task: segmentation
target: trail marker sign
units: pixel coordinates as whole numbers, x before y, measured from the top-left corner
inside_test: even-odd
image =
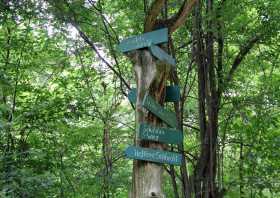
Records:
[[[168,102],[178,102],[180,99],[180,89],[178,85],[173,85],[171,86],[167,86],[166,89],[166,94],[165,101]]]
[[[146,94],[143,100],[142,106],[149,110],[151,112],[167,124],[172,127],[175,128],[178,126],[177,119],[175,113],[169,111],[165,109],[155,101],[152,97],[147,94]]]
[[[139,130],[138,131],[140,140],[141,139],[148,140],[166,143],[171,144],[178,144],[182,142],[183,141],[183,137],[182,132],[175,129],[169,128],[155,127],[151,125],[145,123],[141,123],[139,126]]]
[[[168,42],[168,28],[165,28],[150,32],[149,32],[139,35],[130,37],[126,39],[122,40],[118,46],[118,49],[122,52],[127,52],[129,51],[147,47],[151,46],[153,44],[157,44],[164,43]]]
[[[172,65],[175,65],[175,61],[172,57],[159,47],[155,45],[168,42],[168,28],[164,28],[158,30],[146,33],[128,38],[121,41],[118,47],[121,52],[127,52],[133,50],[144,48],[148,47],[150,51],[153,55],[160,60]],[[133,146],[129,146],[125,151],[125,155],[129,158],[133,159],[142,160],[160,163],[165,163],[173,165],[181,165],[182,159],[182,154],[171,152],[159,150],[137,147]],[[175,129],[169,128],[158,128],[151,125],[142,123],[139,128],[139,135],[140,139],[150,140],[155,141],[167,143],[176,144],[182,142],[183,137],[181,132]],[[143,99],[142,106],[147,109],[159,118],[170,126],[174,128],[178,127],[177,119],[175,113],[169,111],[165,109],[160,105],[150,96],[146,94]],[[180,100],[180,91],[178,86],[170,86],[166,88],[166,95],[165,102],[176,102]],[[136,104],[136,89],[132,89],[128,95],[129,101]]]
[[[176,63],[174,58],[168,54],[163,50],[159,47],[155,45],[151,45],[149,48],[152,54],[160,60],[169,64],[175,66]]]
[[[139,160],[149,161],[159,163],[164,163],[172,165],[181,165],[182,159],[182,155],[178,153],[165,151],[154,149],[142,148],[140,147],[130,146],[125,150],[125,154],[127,158]]]

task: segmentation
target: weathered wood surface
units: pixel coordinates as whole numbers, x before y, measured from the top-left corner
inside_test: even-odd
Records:
[[[175,85],[171,85],[173,86],[166,86],[166,91],[165,102],[178,102],[180,99],[180,91],[179,86]],[[137,91],[136,88],[132,88],[128,94],[128,98],[131,103],[135,104],[136,102],[136,95]]]

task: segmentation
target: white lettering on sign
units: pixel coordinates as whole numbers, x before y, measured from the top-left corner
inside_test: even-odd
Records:
[[[127,39],[127,43],[128,42],[131,44],[129,45],[134,45],[138,46],[139,45],[148,46],[148,47],[152,45],[151,41],[150,41],[143,37],[137,36],[139,37],[134,37]]]
[[[134,154],[137,158],[144,159],[153,159],[157,161],[166,161],[175,162],[179,160],[178,155],[168,155],[162,152],[158,151],[156,151],[150,152],[146,150],[134,150]]]
[[[147,139],[157,141],[159,140],[159,136],[161,136],[165,135],[165,131],[164,131],[159,128],[148,127],[147,125],[143,127],[143,137]]]

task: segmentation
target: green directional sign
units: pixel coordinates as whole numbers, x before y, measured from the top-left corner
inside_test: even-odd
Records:
[[[128,94],[128,98],[131,103],[135,104],[137,99],[137,89],[136,88],[132,88],[129,92]]]
[[[125,151],[125,153],[126,157],[132,159],[148,161],[160,163],[164,163],[172,165],[181,165],[182,157],[182,155],[178,153],[165,151],[153,149],[144,148],[132,146],[129,146]]]
[[[179,86],[175,85],[171,86],[167,86],[166,89],[166,93],[165,102],[178,102],[180,99],[180,91]],[[128,98],[131,103],[136,103],[136,96],[137,92],[136,88],[132,88],[128,94]]]
[[[155,45],[151,45],[149,48],[152,54],[160,60],[169,64],[175,66],[176,63],[174,58],[168,54],[163,50],[159,47]]]
[[[122,52],[126,52],[137,49],[148,47],[152,45],[153,44],[158,44],[168,42],[168,28],[164,28],[154,31],[150,32],[135,36],[130,37],[121,41],[119,45],[118,44],[118,49]]]
[[[151,112],[163,121],[170,126],[175,128],[178,126],[177,121],[177,119],[175,113],[169,111],[165,109],[155,101],[152,97],[147,94],[146,94],[143,100],[143,101],[142,105]]]
[[[167,86],[166,89],[166,94],[165,101],[168,102],[178,102],[180,99],[180,89],[178,85],[173,85],[171,86]]]
[[[183,137],[182,132],[175,129],[167,128],[155,127],[151,125],[143,123],[141,123],[139,127],[139,138],[141,139],[154,141],[172,144],[178,144],[182,142],[183,141]]]

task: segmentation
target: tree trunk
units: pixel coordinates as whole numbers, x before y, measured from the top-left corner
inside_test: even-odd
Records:
[[[191,187],[188,174],[187,163],[185,156],[184,147],[184,142],[181,142],[178,146],[178,150],[181,152],[182,156],[182,163],[180,167],[180,172],[182,179],[182,194],[184,198],[190,198],[191,196]],[[183,138],[184,141],[183,117],[183,110],[184,102],[181,100],[180,102],[176,102],[174,106],[175,106],[175,110],[177,118],[177,120],[179,124],[178,129],[182,132]],[[178,75],[176,70],[175,68],[172,72],[173,82],[177,85],[179,85],[179,80]],[[172,53],[174,57],[175,57],[174,47],[172,51]],[[173,42],[172,45],[170,46],[173,46]]]
[[[110,128],[109,123],[105,122],[104,121],[104,125],[103,144],[103,154],[105,166],[104,176],[103,189],[103,193],[102,197],[105,198],[109,198],[110,192],[110,185],[112,166],[112,154],[111,150],[110,133]]]
[[[240,198],[244,198],[245,197],[244,194],[244,185],[243,170],[243,162],[244,158],[243,153],[243,140],[241,136],[240,147],[240,151],[239,155],[240,153],[239,160],[239,172],[240,186],[240,190],[239,188],[240,194]]]
[[[166,82],[169,72],[168,66],[162,63],[156,61],[148,50],[144,49],[133,52],[134,54],[132,60],[134,63],[134,68],[136,76],[137,86],[136,116],[136,129],[138,128],[139,124],[143,122],[150,123],[155,126],[161,126],[161,121],[146,110],[141,105],[145,94],[149,93],[159,104],[163,105],[165,97],[165,90]],[[163,169],[162,165],[138,160],[133,161],[133,187],[132,198],[141,198],[156,197],[160,198],[164,196],[162,188],[162,179]],[[140,140],[136,131],[135,145],[137,146],[149,148],[154,148],[163,150],[165,146],[164,144],[148,141]]]
[[[195,197],[204,197],[215,198],[218,196],[217,189],[215,182],[216,176],[216,147],[218,131],[218,92],[216,82],[216,76],[214,64],[214,48],[213,25],[213,20],[209,16],[213,15],[213,0],[206,0],[206,11],[208,15],[207,24],[207,29],[206,34],[203,34],[202,30],[201,15],[201,4],[198,5],[195,12],[194,27],[194,39],[196,44],[194,47],[194,55],[196,58],[196,62],[198,66],[198,72],[199,112],[200,134],[201,147],[200,148],[200,155],[195,168],[195,182],[194,180]],[[205,39],[202,35],[206,35]]]
[[[171,165],[170,168],[170,173],[172,185],[173,188],[174,198],[179,198],[179,196],[176,180],[176,174],[174,166]]]

